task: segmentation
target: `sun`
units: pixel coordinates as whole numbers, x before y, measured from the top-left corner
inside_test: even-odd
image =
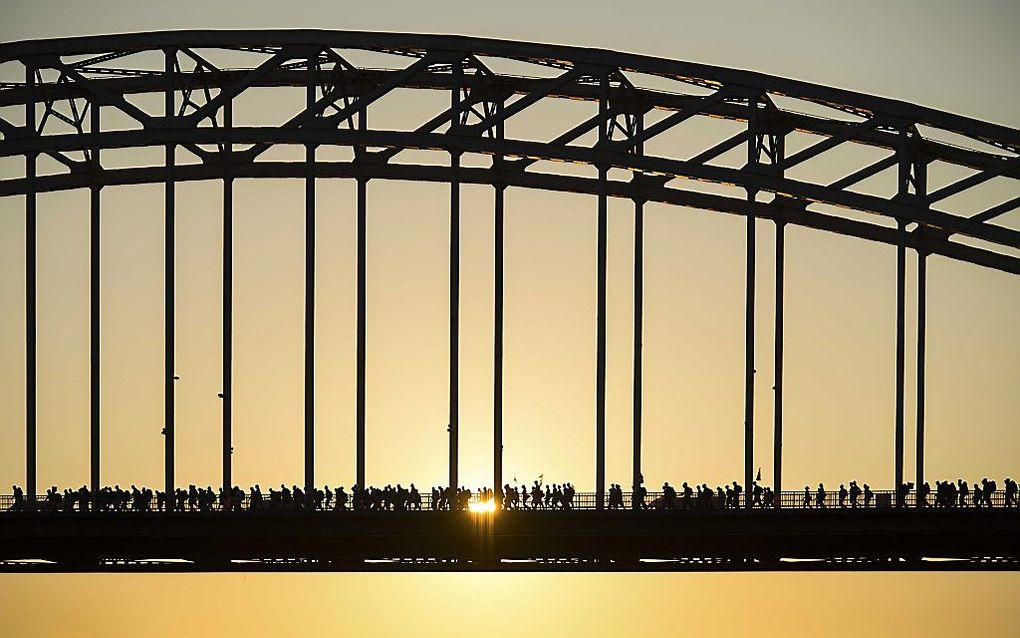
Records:
[[[470,512],[477,513],[491,513],[495,511],[496,505],[494,500],[483,501],[470,503],[468,508]]]

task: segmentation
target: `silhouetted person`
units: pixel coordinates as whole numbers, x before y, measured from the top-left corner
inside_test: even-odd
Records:
[[[532,507],[535,509],[541,509],[543,502],[543,495],[541,487],[538,480],[536,480],[532,488],[531,493]]]
[[[869,485],[866,482],[863,487],[864,503],[864,507],[866,508],[870,507],[874,495]]]
[[[897,506],[905,506],[906,504],[909,493],[913,487],[913,483],[907,482],[899,485],[897,489]]]
[[[803,507],[810,508],[812,505],[812,499],[811,492],[809,486],[804,486],[803,501],[802,503]]]
[[[1004,480],[1005,490],[1005,507],[1010,508],[1016,506],[1018,503],[1018,487],[1017,482],[1008,477]]]
[[[970,493],[968,483],[960,478],[957,482],[958,502],[960,507],[968,507],[969,504],[967,499]]]
[[[668,482],[665,482],[662,487],[663,493],[662,506],[664,509],[671,510],[675,508],[676,494],[674,489],[670,486]]]
[[[641,482],[634,489],[632,496],[633,508],[643,510],[647,508],[646,498],[647,496],[647,490]]]
[[[840,508],[845,508],[847,499],[849,494],[844,484],[840,484],[838,492],[838,502]]]
[[[993,508],[993,497],[997,489],[996,482],[993,480],[983,480],[983,493],[985,502],[988,508]]]
[[[859,504],[859,499],[861,494],[861,490],[858,485],[856,481],[851,481],[849,491],[850,504],[852,508],[857,508]]]
[[[929,507],[928,496],[930,494],[931,490],[930,484],[928,482],[924,482],[918,489],[918,502],[920,507]]]
[[[822,483],[819,483],[816,493],[816,507],[825,509],[826,505],[825,501],[826,501],[827,494]]]

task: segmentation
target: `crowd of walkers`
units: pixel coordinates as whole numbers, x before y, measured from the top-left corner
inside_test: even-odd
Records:
[[[931,484],[925,481],[915,493],[914,505],[924,508],[967,508],[972,506],[976,508],[993,508],[995,504],[994,499],[998,489],[996,481],[984,478],[979,481],[975,481],[972,486],[962,479],[941,481],[936,481],[935,493],[933,498]],[[829,494],[821,482],[814,491],[805,485],[801,505],[806,508],[824,508],[837,504],[842,508],[871,507],[875,495],[867,483],[860,487],[856,481],[851,481],[848,488],[842,483],[835,495],[836,503],[829,500]],[[1008,508],[1020,507],[1020,488],[1016,482],[1008,477],[1004,479],[1003,507]],[[907,503],[916,484],[909,482],[901,485],[896,492],[896,499],[899,504]]]
[[[511,510],[524,509],[573,509],[575,505],[576,490],[571,483],[545,485],[544,490],[540,481],[535,480],[530,489],[523,485],[518,488],[505,484],[503,490],[502,508]]]
[[[383,488],[353,486],[348,492],[343,486],[305,489],[297,486],[263,489],[258,484],[246,492],[237,486],[225,490],[192,486],[169,493],[144,487],[105,487],[94,493],[86,485],[76,489],[49,488],[43,498],[30,503],[20,486],[13,486],[12,511],[82,512],[86,511],[119,512],[185,511],[189,512],[232,511],[419,511],[423,509],[423,496],[413,483],[408,487],[387,485]],[[497,492],[484,487],[474,491],[468,488],[432,487],[427,509],[460,511],[470,509],[473,503],[499,503],[506,510],[570,510],[575,508],[576,490],[571,483],[544,485],[537,479],[530,487],[505,485]],[[663,484],[661,493],[653,496],[641,484],[635,488],[628,504],[621,484],[611,484],[607,494],[608,510],[694,510],[739,508],[744,506],[743,487],[735,481],[729,485],[712,488],[705,484],[691,486],[685,481],[678,490],[667,482]],[[908,504],[910,493],[914,492],[913,504],[923,508],[991,508],[997,505],[998,486],[994,480],[984,478],[969,485],[965,480],[935,482],[935,494],[927,481],[915,492],[913,483],[902,484],[895,494],[897,504]],[[850,480],[831,495],[821,482],[815,490],[805,485],[800,502],[783,504],[815,509],[890,506],[891,496],[885,493],[886,503],[880,503],[869,485]],[[760,486],[756,480],[751,487],[751,507],[773,508],[777,494],[770,488]],[[1002,507],[1020,508],[1020,490],[1016,481],[1006,477],[1002,492]]]
[[[631,508],[641,510],[652,509],[675,510],[738,508],[742,506],[743,489],[735,480],[731,485],[719,486],[714,489],[703,483],[692,488],[687,482],[683,482],[679,491],[667,482],[663,484],[661,495],[651,499],[643,485],[637,486],[631,495]],[[758,508],[772,508],[775,502],[775,495],[771,488],[761,486],[756,481],[752,485],[752,506]],[[612,484],[608,492],[608,507],[612,510],[625,509],[624,494],[621,484]]]

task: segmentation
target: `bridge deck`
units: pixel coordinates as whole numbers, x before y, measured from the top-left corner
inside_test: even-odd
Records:
[[[302,512],[62,514],[24,513],[4,517],[0,524],[0,572],[186,571],[207,572],[246,571],[603,571],[936,570],[1020,570],[1020,510],[842,510],[821,511],[598,512],[522,511],[483,514],[456,512],[323,514]]]

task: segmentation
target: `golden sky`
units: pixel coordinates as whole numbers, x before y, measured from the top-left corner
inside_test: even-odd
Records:
[[[386,635],[446,633],[454,609],[463,610],[452,635],[636,634],[783,635],[1012,635],[1020,628],[1016,575],[496,575],[0,576],[0,611],[15,635],[130,636],[162,600],[206,601],[207,609],[143,631],[159,636],[334,634],[344,631]],[[78,3],[17,1],[0,7],[0,40],[189,27],[311,27],[454,33],[586,45],[752,69],[902,99],[1015,127],[1020,89],[1006,79],[1019,55],[1020,10],[1010,3],[877,2],[655,3],[609,8],[582,2],[488,4],[375,2],[366,4],[245,2],[241,19],[237,3]],[[784,485],[857,480],[882,488],[892,485],[895,252],[891,247],[793,227],[787,230]],[[726,215],[649,204],[646,210],[645,475],[650,485],[687,480],[716,484],[742,476],[743,221]],[[507,193],[506,331],[504,477],[594,484],[595,201],[589,197],[512,189]],[[369,186],[368,481],[428,485],[446,480],[448,195],[446,186],[373,181]],[[234,478],[239,484],[302,481],[303,183],[250,180],[235,186],[235,335]],[[934,256],[929,260],[927,474],[930,479],[1016,476],[1018,470],[1020,278]],[[162,186],[130,186],[103,191],[103,479],[109,483],[162,484]],[[39,486],[83,483],[88,477],[88,195],[83,191],[39,196]],[[177,474],[179,483],[219,483],[219,183],[178,185]],[[351,484],[354,470],[354,184],[319,180],[318,192],[317,481]],[[462,207],[461,476],[471,487],[491,482],[492,189],[464,186]],[[8,197],[0,208],[0,486],[23,481],[23,201]],[[607,481],[630,483],[632,211],[629,203],[610,202]],[[760,221],[755,456],[766,483],[771,481],[773,225]],[[551,137],[588,114],[591,104],[557,105],[525,123],[537,138]],[[237,106],[235,123],[268,121],[303,101],[302,93],[283,93]],[[372,125],[424,122],[442,103],[425,97],[416,103],[382,103]],[[913,477],[913,374],[909,374],[905,475]],[[920,596],[931,613],[904,622],[903,608]],[[908,344],[913,341],[913,284],[908,287]],[[59,613],[19,617],[10,611],[52,607]],[[22,167],[5,160],[0,175],[15,175]],[[852,621],[835,623],[841,609],[855,609]],[[220,614],[224,594],[237,623]],[[1003,187],[989,204],[1018,194]],[[1020,227],[1016,211],[1000,223]]]

